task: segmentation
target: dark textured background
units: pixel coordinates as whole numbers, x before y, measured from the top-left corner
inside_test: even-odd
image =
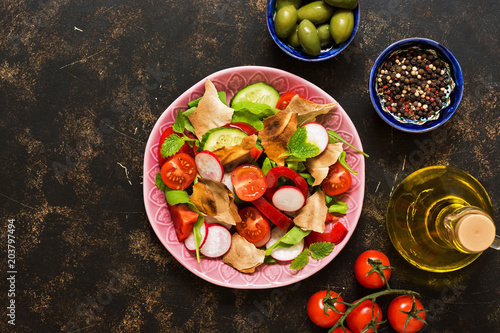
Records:
[[[269,36],[265,22],[266,1],[126,0],[3,0],[0,5],[0,186],[1,245],[0,332],[53,332],[77,330],[84,332],[323,332],[308,320],[305,308],[308,297],[329,284],[351,301],[369,292],[354,281],[353,266],[356,256],[369,248],[385,251],[394,264],[392,286],[421,291],[423,304],[430,309],[427,332],[497,332],[500,325],[500,255],[491,249],[464,270],[446,274],[431,274],[412,267],[395,252],[385,230],[385,211],[391,189],[412,171],[424,166],[440,164],[456,166],[475,175],[491,195],[496,216],[500,216],[499,147],[499,18],[500,6],[497,0],[413,1],[361,1],[361,24],[357,36],[346,51],[333,60],[311,64],[296,61],[280,51]],[[212,285],[189,272],[167,252],[155,235],[145,214],[142,192],[142,156],[150,130],[165,108],[180,94],[208,74],[237,65],[265,65],[290,71],[318,85],[340,102],[353,121],[370,157],[366,161],[366,193],[363,211],[356,232],[340,255],[320,272],[298,284],[271,290],[234,290]],[[377,55],[389,44],[400,39],[415,36],[427,37],[443,43],[458,59],[462,67],[466,86],[461,106],[451,121],[439,129],[445,138],[441,145],[420,147],[419,142],[429,142],[434,132],[418,135],[399,132],[386,125],[373,111],[367,92],[369,71]],[[6,237],[8,219],[15,219],[17,244],[16,327],[7,324]],[[389,301],[385,298],[380,303],[385,310]],[[382,332],[393,332],[386,323]]]

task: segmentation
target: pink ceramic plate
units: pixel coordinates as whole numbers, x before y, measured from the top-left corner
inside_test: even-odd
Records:
[[[365,172],[363,156],[346,147],[348,153],[346,159],[348,164],[359,173],[353,177],[352,187],[338,198],[349,205],[348,215],[340,219],[349,230],[344,240],[336,246],[330,255],[320,261],[312,259],[306,267],[298,271],[290,269],[288,264],[271,264],[259,266],[253,274],[244,274],[223,263],[220,259],[201,258],[201,263],[197,262],[195,256],[185,248],[184,243],[178,243],[163,192],[156,188],[154,181],[156,173],[160,171],[157,159],[158,143],[163,130],[174,123],[175,116],[180,106],[182,110],[186,110],[188,102],[203,95],[205,79],[210,79],[219,91],[225,91],[229,100],[237,91],[252,83],[263,82],[270,84],[281,93],[293,91],[316,103],[325,103],[336,102],[332,97],[315,85],[295,75],[274,68],[251,66],[244,66],[226,69],[215,73],[203,79],[189,89],[173,102],[160,117],[153,128],[146,146],[144,160],[144,178],[143,183],[145,207],[150,223],[159,239],[170,253],[183,265],[192,272],[205,280],[220,286],[243,289],[258,289],[271,288],[293,284],[310,276],[325,267],[343,248],[355,230],[362,208],[364,192]],[[338,106],[318,120],[328,128],[335,131],[356,147],[362,148],[360,139],[353,124],[341,106]]]

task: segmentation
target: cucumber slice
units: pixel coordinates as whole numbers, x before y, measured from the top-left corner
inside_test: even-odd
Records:
[[[230,103],[232,107],[235,103],[243,101],[250,101],[255,103],[259,103],[266,104],[272,107],[275,107],[280,97],[278,91],[273,87],[267,84],[261,82],[259,83],[252,84],[242,89],[235,94],[232,99]]]
[[[220,127],[207,131],[203,136],[201,142],[201,150],[213,151],[224,146],[232,146],[240,144],[244,137],[249,136],[244,132],[235,128],[224,127]]]

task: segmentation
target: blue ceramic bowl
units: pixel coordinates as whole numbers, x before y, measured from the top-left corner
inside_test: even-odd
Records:
[[[370,72],[369,85],[369,91],[371,100],[374,107],[379,116],[387,123],[393,127],[402,131],[416,133],[426,132],[434,129],[440,126],[450,119],[455,112],[459,105],[463,94],[464,85],[462,71],[458,62],[451,52],[440,44],[432,40],[424,38],[409,38],[394,43],[385,49],[376,60]],[[376,83],[377,75],[379,67],[396,51],[402,49],[407,49],[414,46],[419,46],[423,48],[434,50],[443,61],[447,62],[450,66],[451,74],[456,86],[450,96],[451,100],[449,105],[440,111],[440,115],[438,119],[428,121],[420,125],[416,124],[410,124],[402,123],[397,120],[390,114],[383,109],[377,92]]]
[[[282,50],[287,54],[297,59],[309,62],[321,61],[329,59],[334,57],[344,50],[350,43],[353,39],[358,29],[359,25],[360,6],[358,0],[358,5],[356,9],[354,9],[354,26],[353,31],[349,39],[341,44],[335,45],[331,48],[325,51],[323,51],[317,56],[311,56],[299,49],[297,49],[287,44],[286,41],[277,37],[274,28],[274,18],[276,10],[276,4],[277,0],[269,0],[267,8],[267,24],[269,32],[274,41],[278,46]]]

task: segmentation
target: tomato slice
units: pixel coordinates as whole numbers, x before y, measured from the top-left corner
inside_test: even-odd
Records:
[[[236,229],[239,234],[251,243],[256,243],[264,239],[270,231],[270,226],[268,221],[260,211],[256,208],[252,206],[248,206],[240,210],[239,214],[242,220],[242,221],[236,223]]]
[[[168,205],[169,211],[171,215],[174,226],[175,231],[179,242],[183,242],[189,235],[193,229],[194,225],[198,218],[198,213],[192,211],[187,204],[177,204],[175,205]]]
[[[162,146],[167,137],[168,137],[173,134],[177,134],[180,138],[182,135],[178,133],[174,132],[172,127],[168,127],[162,134],[160,140],[159,139],[158,154],[158,161],[161,168],[165,162],[174,155],[165,157],[161,155],[161,150]],[[187,143],[185,143],[180,149],[177,153],[190,153],[191,149]]]
[[[236,194],[241,200],[248,201],[253,201],[261,197],[265,193],[267,184],[266,179],[261,169],[253,165],[243,164],[238,167],[232,172],[231,176],[231,180],[234,190]]]
[[[223,127],[234,128],[238,129],[247,134],[250,136],[251,135],[257,134],[258,132],[253,126],[247,123],[241,122],[236,122],[232,123],[229,123],[223,126]]]
[[[338,162],[330,166],[328,174],[321,184],[322,188],[327,195],[333,196],[338,195],[345,192],[350,188],[352,180],[350,172]]]
[[[276,108],[282,110],[284,110],[288,105],[293,97],[298,94],[294,92],[287,92],[280,96],[280,97],[276,105]],[[300,98],[304,98],[303,96],[299,95]]]
[[[185,153],[177,153],[164,164],[161,169],[161,177],[164,182],[169,188],[177,190],[182,190],[188,187],[192,183],[195,178],[197,174],[197,170],[195,162],[193,158],[189,155]]]
[[[304,178],[301,177],[298,173],[291,169],[287,167],[283,166],[277,166],[268,171],[266,177],[267,185],[267,189],[265,194],[265,198],[270,201],[274,193],[276,192],[279,178],[284,177],[289,179],[294,182],[295,186],[301,191],[305,198],[309,197],[308,196],[308,185]]]

